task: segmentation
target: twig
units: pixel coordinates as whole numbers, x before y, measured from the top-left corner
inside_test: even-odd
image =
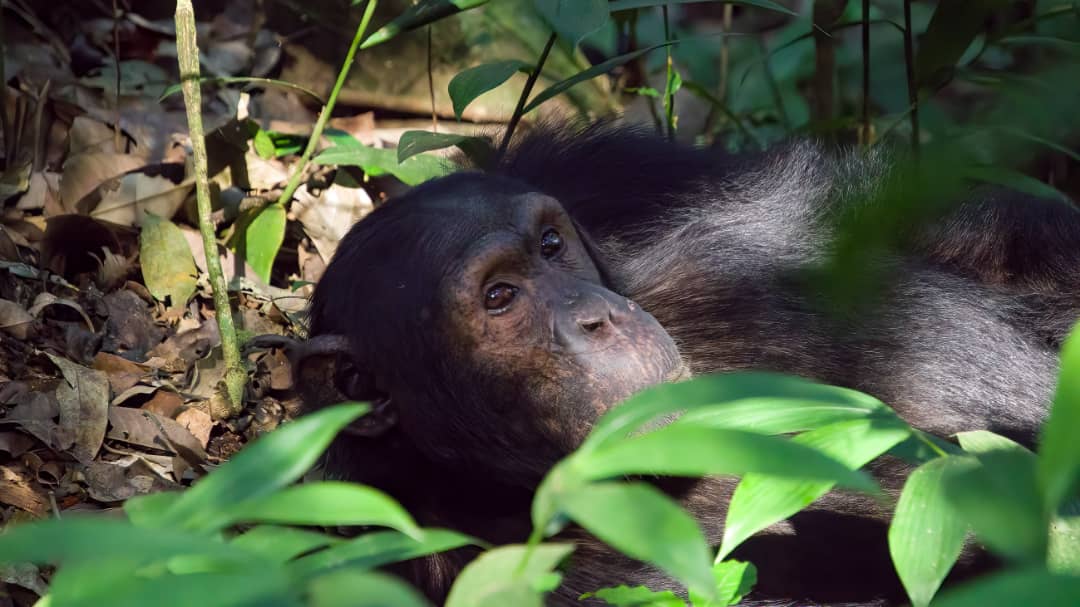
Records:
[[[676,123],[674,97],[674,70],[672,52],[672,45],[666,45],[666,70],[665,87],[663,101],[668,139],[675,140]],[[662,8],[664,32],[664,38],[665,42],[671,42],[668,4],[664,4]]]
[[[199,86],[200,67],[194,13],[191,0],[178,0],[175,14],[178,63],[193,153],[199,227],[206,256],[206,264],[212,288],[216,319],[219,327],[224,361],[226,366],[224,381],[228,400],[227,416],[235,415],[242,409],[244,388],[247,377],[241,358],[226,283],[217,251],[217,243],[211,217],[212,213],[207,164],[207,153],[201,116],[201,92]]]
[[[436,99],[433,72],[433,54],[432,25],[426,26],[427,32],[427,73],[430,99],[432,122],[432,132],[438,133],[438,119],[436,107]]]
[[[552,32],[541,53],[534,68],[529,75],[507,127],[496,154],[496,161],[502,158],[509,146],[513,133],[521,119],[525,105],[540,74],[550,52],[557,38],[557,34]]]

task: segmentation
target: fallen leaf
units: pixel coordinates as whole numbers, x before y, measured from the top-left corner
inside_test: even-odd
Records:
[[[7,459],[12,459],[17,458],[30,449],[34,444],[33,439],[24,434],[16,432],[0,432],[0,453],[5,454]]]
[[[104,123],[86,116],[75,116],[68,131],[68,156],[74,156],[84,153],[107,153],[114,154],[121,151],[116,149],[115,143],[116,139],[114,129]]]
[[[169,418],[174,418],[179,410],[183,407],[184,401],[182,397],[176,393],[169,390],[159,389],[154,394],[152,398],[141,406],[142,409],[152,412],[162,417]]]
[[[141,446],[179,454],[182,448],[197,456],[200,462],[206,460],[206,453],[199,441],[193,436],[189,430],[175,420],[159,416],[147,410],[114,406],[109,408],[108,415],[111,426],[107,436],[111,439]]]
[[[148,352],[160,343],[164,334],[163,329],[156,324],[147,303],[129,288],[108,294],[104,300],[109,315],[105,325],[102,349],[108,352],[119,354],[131,360],[140,361],[144,360]]]
[[[107,376],[102,372],[87,368],[46,352],[49,358],[61,371],[65,380],[56,388],[56,397],[60,407],[59,415],[61,428],[73,430],[76,439],[70,451],[73,457],[80,462],[89,462],[94,458],[104,438],[108,419],[109,387]]]
[[[85,322],[88,329],[92,334],[95,330],[94,325],[84,310],[78,303],[68,299],[58,297],[48,292],[43,291],[36,297],[34,302],[28,312],[35,317],[39,317],[45,308],[52,305],[58,305],[67,307],[74,310],[79,313]]]
[[[29,335],[34,316],[17,303],[9,300],[0,299],[0,329],[19,340],[25,340]]]
[[[186,241],[180,229],[170,221],[148,215],[144,221],[140,239],[140,256],[143,276],[147,287],[152,295],[172,309],[182,309],[195,292],[197,284],[197,270]]]
[[[298,189],[290,213],[301,222],[305,233],[313,242],[324,262],[329,262],[338,244],[354,223],[374,209],[372,201],[365,189],[358,187],[345,187],[336,183],[315,197],[304,187]]]
[[[29,472],[21,467],[0,466],[0,503],[11,505],[31,513],[37,516],[43,516],[47,511],[48,502],[43,489],[37,486]]]
[[[165,177],[158,175],[148,175],[142,172],[132,172],[119,177],[114,188],[112,181],[108,182],[99,188],[100,200],[88,214],[94,218],[125,226],[142,225],[149,214],[164,218],[171,218],[181,206],[194,185],[194,179],[186,180],[178,184]]]
[[[59,185],[59,192],[62,205],[68,213],[77,213],[76,205],[105,182],[146,165],[146,160],[133,155],[97,152],[87,152],[69,157],[64,163]]]
[[[149,369],[139,364],[117,355],[106,352],[98,352],[93,359],[93,368],[106,373],[113,394],[120,394],[137,384],[142,378],[148,374]]]
[[[123,501],[139,495],[178,489],[178,485],[163,478],[146,462],[136,456],[130,456],[116,462],[95,461],[88,464],[83,470],[90,496],[95,500],[105,503]]]
[[[176,416],[176,421],[184,427],[197,439],[204,449],[209,442],[210,434],[214,424],[213,420],[209,414],[195,407],[192,407],[185,410]]]

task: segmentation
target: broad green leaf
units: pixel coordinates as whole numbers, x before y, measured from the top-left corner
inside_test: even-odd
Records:
[[[431,605],[417,590],[396,577],[383,573],[348,570],[339,570],[319,577],[311,581],[308,594],[310,607],[425,607]]]
[[[598,480],[625,475],[648,474],[681,476],[740,475],[753,472],[787,478],[835,482],[847,487],[872,492],[877,490],[876,484],[864,473],[855,471],[818,451],[785,439],[740,431],[711,428],[676,423],[671,425],[588,452],[572,456],[574,470],[588,480]]]
[[[597,31],[606,24],[609,18],[608,0],[533,0],[533,4],[538,12],[547,23],[560,37],[576,47],[585,37]]]
[[[999,606],[1006,607],[1036,605],[1040,607],[1074,607],[1080,604],[1080,577],[1058,575],[1035,569],[1009,571],[982,578],[949,591],[934,602],[934,607],[984,607]]]
[[[631,61],[653,50],[677,43],[679,41],[669,41],[618,56],[591,67],[573,76],[553,84],[539,93],[525,106],[523,113],[528,113],[546,101],[580,83],[610,72],[614,68]]]
[[[613,0],[609,5],[611,13],[644,8],[689,3],[698,3],[704,0]],[[771,0],[736,0],[732,1],[722,0],[712,0],[717,2],[723,1],[727,4],[755,7],[794,16],[799,14]]]
[[[420,0],[410,6],[400,15],[389,23],[367,37],[360,46],[360,49],[366,49],[389,40],[401,33],[409,31],[430,23],[485,4],[489,0]]]
[[[1048,522],[1036,483],[1035,474],[1036,460],[1025,453],[1014,451],[993,451],[977,456],[980,465],[959,469],[950,469],[944,478],[947,499],[971,525],[981,541],[996,552],[1017,561],[1041,563],[1046,559]]]
[[[141,269],[146,287],[157,300],[166,303],[172,309],[183,308],[196,290],[198,271],[186,239],[180,229],[170,221],[148,213],[143,221],[139,239]]]
[[[844,421],[862,419],[872,416],[897,418],[890,410],[871,410],[859,405],[843,403],[825,403],[796,400],[783,400],[772,398],[751,398],[692,410],[680,417],[678,422],[716,428],[722,428],[774,435],[805,431]]]
[[[290,565],[290,571],[300,577],[310,577],[332,569],[347,566],[353,569],[369,569],[396,562],[402,561],[469,545],[481,545],[477,540],[456,532],[442,529],[423,529],[423,539],[416,540],[396,531],[380,531],[368,533],[338,544],[319,552],[299,558]]]
[[[958,470],[976,465],[968,457],[943,457],[931,461],[915,470],[908,478],[900,497],[889,530],[889,549],[897,572],[914,607],[927,606],[961,553],[968,527],[963,518],[946,499],[944,480],[950,469]]]
[[[256,273],[263,281],[268,283],[274,260],[284,240],[286,225],[286,211],[283,204],[274,203],[259,210],[249,219],[241,222],[241,236],[243,240],[243,248],[242,255]]]
[[[30,562],[48,564],[94,561],[116,558],[131,559],[145,563],[160,561],[172,556],[186,554],[207,554],[238,563],[250,562],[254,557],[251,553],[209,538],[167,528],[155,529],[151,532],[133,525],[121,519],[73,515],[60,519],[52,519],[18,525],[9,525],[5,533],[0,536],[0,563]]]
[[[478,65],[460,72],[453,77],[448,86],[448,90],[452,100],[456,116],[459,121],[464,111],[471,102],[484,93],[498,87],[519,71],[527,73],[533,69],[533,65],[524,61],[511,59]]]
[[[967,178],[986,183],[1005,186],[1014,190],[1038,197],[1062,201],[1071,204],[1069,196],[1056,188],[1038,179],[1029,176],[1023,173],[1000,166],[976,166],[967,168],[962,172]]]
[[[977,455],[994,451],[1005,450],[1016,451],[1033,455],[1029,450],[1009,438],[984,430],[958,432],[956,436],[962,448],[968,453]]]
[[[633,558],[651,563],[670,574],[692,590],[710,598],[716,596],[711,569],[708,545],[696,521],[673,500],[651,485],[639,483],[604,482],[585,485],[559,496],[559,509],[584,528],[606,543]]]
[[[240,503],[265,497],[295,481],[310,468],[340,430],[368,410],[368,406],[360,404],[344,404],[328,408],[293,421],[251,443],[219,468],[182,494],[163,517],[162,526],[177,525],[190,530],[208,532],[217,531],[231,522],[228,510]]]
[[[275,157],[276,149],[273,140],[267,131],[260,129],[256,132],[252,142],[256,152],[262,159],[271,159]]]
[[[240,605],[258,605],[262,607],[298,606],[302,604],[288,586],[287,578],[263,567],[248,567],[228,571],[179,575],[165,574],[154,576],[132,574],[145,564],[133,559],[116,560],[80,563],[73,567],[62,567],[52,581],[50,597],[51,604],[58,607],[143,607],[150,605],[157,607],[188,607],[192,605],[211,607],[222,607]]]
[[[1054,511],[1071,492],[1075,492],[1080,476],[1080,441],[1075,437],[1080,424],[1080,325],[1076,325],[1065,341],[1061,350],[1059,378],[1048,420],[1043,427],[1039,450],[1038,475],[1039,487],[1047,508]]]
[[[392,498],[379,490],[361,485],[335,481],[323,481],[292,486],[267,496],[239,503],[222,513],[222,520],[227,521],[226,526],[241,522],[255,522],[280,524],[334,526],[345,525],[375,525],[393,528],[415,539],[420,539],[422,533],[410,515]]]
[[[984,29],[986,19],[992,11],[1006,3],[1007,0],[952,0],[939,3],[924,33],[920,36],[915,61],[917,81],[920,87],[932,86],[941,82],[943,73],[956,65],[980,32]]]
[[[757,575],[755,566],[747,562],[730,560],[716,563],[713,567],[713,574],[718,595],[715,600],[708,600],[691,593],[691,604],[695,607],[724,607],[737,604],[750,592],[757,581]]]
[[[141,527],[153,527],[158,526],[173,504],[184,494],[176,491],[153,493],[134,497],[126,501],[123,506],[123,510],[132,524]]]
[[[402,134],[397,147],[398,161],[404,162],[411,157],[422,152],[456,146],[477,163],[481,165],[495,153],[489,141],[483,138],[455,134],[435,133],[419,130],[410,130]]]
[[[821,384],[793,376],[761,372],[740,372],[699,377],[685,382],[658,385],[640,392],[602,416],[591,431],[579,453],[619,440],[659,417],[720,404],[735,407],[737,402],[753,400],[759,403],[773,403],[778,409],[777,418],[783,417],[785,410],[799,406],[817,406],[845,408],[861,408],[870,411],[887,409],[877,399],[853,390]],[[763,404],[749,404],[746,409],[761,408]],[[703,412],[700,417],[707,419],[712,414]],[[723,411],[718,410],[717,417],[723,417]]]
[[[829,481],[818,481],[801,478],[780,478],[759,474],[747,474],[735,489],[727,513],[722,544],[717,556],[719,560],[726,558],[735,548],[755,533],[802,510],[833,488],[836,483]],[[840,422],[796,436],[791,441],[825,454],[851,469],[860,468],[910,436],[911,430],[901,420],[882,420],[866,418]]]
[[[686,602],[671,591],[655,591],[643,586],[628,587],[624,585],[615,587],[605,588],[583,594],[579,599],[596,598],[604,601],[609,605],[616,607],[685,607]]]
[[[487,551],[471,562],[456,579],[446,600],[446,607],[502,607],[514,605],[542,607],[542,592],[537,586],[548,587],[548,574],[573,551],[573,544],[538,544],[533,547],[521,545],[504,546]]]
[[[430,179],[448,174],[452,166],[449,161],[429,155],[417,155],[399,163],[397,159],[397,151],[389,149],[378,149],[364,145],[347,133],[332,129],[327,129],[326,136],[336,144],[313,157],[313,162],[343,166],[358,166],[371,176],[391,174],[407,185],[416,185]]]
[[[248,550],[276,563],[284,563],[296,557],[326,546],[342,543],[343,539],[328,534],[289,527],[270,525],[259,525],[233,538],[231,544]]]
[[[1075,500],[1067,505],[1066,511],[1053,518],[1050,525],[1048,565],[1051,571],[1076,575],[1080,575],[1080,500]]]

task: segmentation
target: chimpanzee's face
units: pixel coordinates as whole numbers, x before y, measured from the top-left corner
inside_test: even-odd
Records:
[[[350,318],[343,326],[358,353],[356,367],[373,374],[373,385],[395,405],[404,431],[421,447],[437,457],[477,459],[506,470],[534,469],[539,472],[579,444],[599,415],[640,389],[685,375],[685,369],[673,340],[650,314],[606,286],[602,264],[595,249],[556,200],[512,182],[480,176],[456,177],[441,185],[438,180],[415,190],[403,200],[391,201],[358,224],[344,241],[324,280],[349,280],[349,303],[339,309]],[[321,333],[335,320],[316,318]],[[335,313],[321,308],[322,317]]]

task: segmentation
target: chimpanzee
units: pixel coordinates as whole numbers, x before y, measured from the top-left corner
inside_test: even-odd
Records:
[[[1060,341],[1080,312],[1080,211],[1069,204],[997,192],[980,192],[930,227],[914,228],[892,254],[875,261],[891,280],[866,313],[836,313],[814,281],[815,273],[828,258],[837,216],[864,201],[889,178],[889,163],[871,155],[796,143],[758,154],[734,155],[672,143],[632,127],[601,124],[580,128],[538,128],[526,134],[493,166],[433,180],[378,208],[349,231],[316,289],[310,311],[311,343],[336,344],[338,385],[346,397],[377,402],[377,412],[333,445],[326,464],[333,475],[382,487],[398,499],[424,524],[451,527],[496,543],[523,541],[528,534],[530,496],[544,473],[579,444],[598,415],[641,388],[698,374],[749,369],[785,372],[860,390],[880,398],[916,427],[944,437],[961,430],[989,429],[1032,444],[1054,387]],[[748,541],[735,556],[757,563],[760,581],[750,602],[782,605],[784,600],[884,604],[904,597],[890,565],[885,539],[888,513],[872,499],[833,492],[800,514]],[[579,593],[618,584],[678,587],[656,570],[621,555],[577,530],[578,548],[562,585],[548,600],[553,605],[579,605]],[[714,478],[663,485],[698,518],[711,541],[718,543],[734,479]],[[473,553],[466,549],[411,562],[407,574],[438,600]],[[878,477],[887,489],[901,487],[901,474],[882,466]]]

